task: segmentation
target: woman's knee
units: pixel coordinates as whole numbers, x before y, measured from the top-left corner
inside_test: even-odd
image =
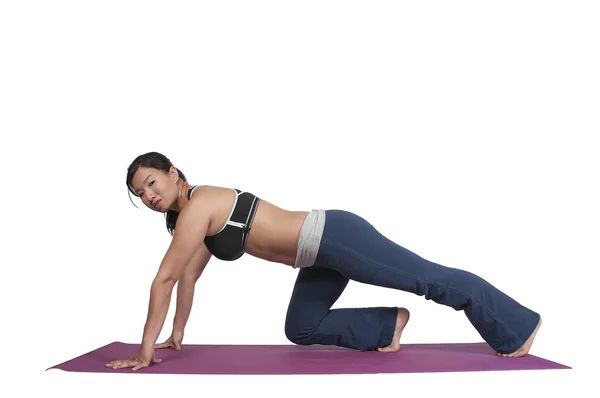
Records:
[[[313,340],[313,336],[317,326],[312,326],[308,320],[300,316],[294,316],[295,314],[288,313],[286,318],[284,330],[287,339],[294,344],[303,345],[314,344]]]

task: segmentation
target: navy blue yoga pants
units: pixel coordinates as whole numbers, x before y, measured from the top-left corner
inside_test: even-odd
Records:
[[[484,340],[498,353],[511,353],[520,348],[534,331],[540,318],[539,314],[525,307],[480,277],[470,272],[442,265],[426,260],[382,235],[369,222],[352,212],[341,210],[327,210],[323,235],[314,265],[300,269],[291,297],[285,323],[285,332],[288,339],[294,343],[302,345],[320,344],[325,345],[335,345],[365,351],[387,346],[391,343],[397,317],[397,307],[330,308],[340,296],[350,280],[414,293],[441,304],[463,312]]]

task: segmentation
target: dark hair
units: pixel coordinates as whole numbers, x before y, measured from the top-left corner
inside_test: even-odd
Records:
[[[138,197],[131,185],[132,179],[137,170],[141,167],[152,168],[160,170],[168,174],[170,167],[173,166],[172,162],[163,154],[156,152],[149,152],[139,156],[133,160],[127,170],[127,176],[126,183],[129,192],[134,194],[134,196]],[[172,235],[175,227],[179,212],[170,210],[165,215],[167,231]],[[183,181],[187,182],[185,175],[178,169],[177,169],[179,176]]]

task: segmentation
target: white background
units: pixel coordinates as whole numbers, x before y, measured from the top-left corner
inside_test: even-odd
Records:
[[[598,204],[599,18],[596,2],[572,1],[294,1],[173,2],[105,1],[3,2],[0,8],[0,110],[3,226],[2,297],[3,386],[19,397],[28,392],[56,396],[217,396],[255,391],[268,396],[319,396],[355,392],[359,394],[474,396],[569,394],[592,385],[597,347],[596,317],[599,223]],[[139,343],[147,313],[150,283],[170,242],[163,216],[130,202],[125,183],[127,165],[138,155],[151,150],[166,154],[193,183],[242,188],[286,209],[341,208],[361,214],[394,241],[432,261],[472,271],[542,315],[544,323],[530,353],[571,366],[573,370],[545,371],[317,376],[164,376],[144,377],[73,373],[46,369],[114,341]],[[184,344],[288,344],[283,328],[286,308],[298,270],[246,256],[232,264],[213,259],[200,279]],[[404,305],[413,312],[402,343],[482,342],[463,314],[411,294],[352,282],[335,306]],[[175,295],[159,341],[169,336],[175,308]]]

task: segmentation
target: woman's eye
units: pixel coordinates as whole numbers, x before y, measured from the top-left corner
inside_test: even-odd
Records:
[[[153,185],[155,181],[151,181],[149,184],[149,186],[152,186]],[[139,196],[141,198],[143,194],[143,192],[141,192]]]

